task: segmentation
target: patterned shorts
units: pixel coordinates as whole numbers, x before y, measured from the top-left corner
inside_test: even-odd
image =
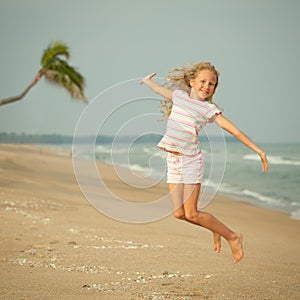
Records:
[[[178,183],[191,184],[202,183],[204,174],[204,158],[201,152],[192,156],[180,155],[176,155],[172,153],[168,153],[167,158],[167,183]]]

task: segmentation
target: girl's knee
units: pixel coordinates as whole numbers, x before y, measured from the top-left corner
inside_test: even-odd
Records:
[[[177,210],[173,212],[173,216],[178,219],[182,220],[186,220],[185,213],[186,212],[179,210]]]
[[[190,210],[192,211],[186,210],[185,213],[186,219],[190,222],[198,224],[202,226],[202,225],[207,224],[207,223],[212,221],[213,216],[212,215],[208,213],[195,210]]]
[[[192,211],[186,211],[185,214],[186,219],[191,222],[196,222],[200,220],[198,219],[202,219],[203,215],[201,212],[194,210],[190,210]]]

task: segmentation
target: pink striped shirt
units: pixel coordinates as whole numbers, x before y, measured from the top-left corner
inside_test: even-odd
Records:
[[[207,122],[213,122],[216,115],[217,115],[223,112],[214,104],[210,103],[207,101],[196,100],[189,97],[187,92],[180,90],[174,90],[172,100],[173,104],[172,111],[168,119],[166,133],[160,141],[157,146],[162,149],[168,152],[178,152],[187,155],[195,155],[201,151],[198,144],[198,132],[205,126]]]

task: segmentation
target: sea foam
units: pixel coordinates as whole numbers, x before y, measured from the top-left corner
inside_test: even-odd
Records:
[[[287,165],[300,166],[300,161],[291,160],[285,159],[280,156],[274,156],[270,155],[272,156],[267,156],[267,161],[268,159],[269,164],[280,165]],[[248,154],[243,156],[243,159],[247,160],[251,160],[260,161],[260,159],[258,155],[254,154]]]

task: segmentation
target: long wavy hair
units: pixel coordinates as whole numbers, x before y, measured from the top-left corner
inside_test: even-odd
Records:
[[[200,71],[205,70],[209,70],[215,73],[216,77],[216,82],[215,86],[214,91],[215,92],[218,85],[219,77],[219,72],[215,68],[210,62],[200,62],[192,65],[188,67],[176,68],[169,71],[166,77],[166,81],[164,85],[167,88],[171,90],[183,90],[190,94],[191,91],[190,80],[196,77]],[[160,106],[160,110],[163,115],[163,119],[167,119],[170,114],[172,109],[172,100],[164,98],[161,102]],[[213,103],[212,99],[213,95],[206,99],[207,102]]]

